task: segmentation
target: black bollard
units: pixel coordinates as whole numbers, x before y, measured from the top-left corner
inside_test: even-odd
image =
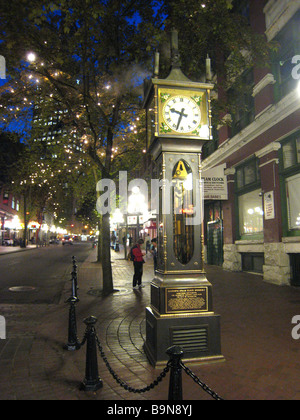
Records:
[[[79,300],[77,297],[73,296],[66,301],[70,304],[69,315],[68,336],[68,342],[66,346],[64,346],[65,349],[69,351],[74,351],[80,349],[80,344],[77,335],[77,331],[76,312],[75,305]]]
[[[177,346],[174,346],[169,348],[166,352],[170,358],[170,365],[171,369],[170,376],[169,392],[168,401],[183,401],[182,384],[182,373],[181,360],[184,353],[181,347]]]
[[[72,288],[71,292],[73,297],[78,297],[77,293],[78,289],[77,273],[74,271],[71,273],[72,279],[71,278],[72,285],[71,289]]]
[[[77,293],[78,289],[78,285],[77,268],[76,259],[73,255],[72,259],[73,263],[73,270],[71,274],[72,278],[71,280],[72,284],[72,296],[77,297],[78,297]]]
[[[95,325],[98,319],[92,316],[85,319],[84,322],[87,326],[86,337],[87,341],[86,358],[86,367],[85,378],[80,387],[81,390],[94,392],[103,387],[103,383],[99,376],[98,371],[97,351],[96,334]]]

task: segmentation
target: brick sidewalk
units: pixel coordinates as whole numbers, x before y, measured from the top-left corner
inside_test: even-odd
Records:
[[[281,288],[263,282],[260,276],[243,273],[228,273],[217,267],[207,267],[207,276],[213,285],[214,310],[221,315],[222,353],[227,361],[210,365],[188,366],[204,382],[225,399],[271,400],[300,398],[299,366],[300,343],[291,338],[291,318],[300,313],[300,289],[285,287]],[[70,281],[67,282],[59,305],[0,305],[0,313],[5,316],[10,327],[6,342],[0,340],[0,399],[69,400],[148,400],[157,401],[167,399],[169,382],[169,377],[151,391],[143,394],[132,394],[120,387],[111,376],[99,355],[99,374],[103,382],[103,388],[95,393],[86,393],[77,389],[85,374],[85,348],[75,352],[68,352],[62,349],[67,340],[68,306],[64,302],[70,295]],[[146,287],[140,291],[132,291],[132,263],[124,260],[122,252],[113,254],[114,287],[120,291],[106,298],[102,298],[99,292],[102,286],[100,265],[95,262],[95,251],[91,251],[89,258],[80,266],[78,277],[80,302],[76,305],[78,336],[81,341],[85,330],[83,319],[91,315],[98,317],[97,333],[110,364],[120,378],[135,388],[142,388],[154,381],[162,369],[152,369],[143,351],[143,344],[145,337],[145,308],[150,302],[150,282],[153,276],[153,267],[150,258],[146,264],[143,281]],[[212,399],[184,373],[183,388],[184,400]]]

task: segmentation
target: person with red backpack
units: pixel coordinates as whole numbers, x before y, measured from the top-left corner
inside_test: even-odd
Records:
[[[137,243],[133,248],[132,246],[131,252],[134,268],[133,285],[133,289],[143,288],[142,282],[143,268],[143,264],[145,263],[144,258],[144,254],[141,249],[141,245],[145,243],[143,239],[139,239]]]

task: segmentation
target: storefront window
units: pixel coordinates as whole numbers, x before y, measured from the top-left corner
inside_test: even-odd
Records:
[[[258,234],[263,232],[263,207],[262,198],[260,194],[261,190],[259,189],[243,195],[240,195],[238,199],[239,209],[239,223],[240,235],[251,235]]]
[[[175,165],[173,173],[173,223],[174,251],[176,259],[184,265],[188,264],[192,259],[194,252],[194,226],[188,223],[189,218],[193,218],[193,177],[192,170],[186,162],[180,161]]]
[[[286,179],[286,188],[287,200],[288,212],[289,230],[296,230],[294,229],[300,230],[300,173],[294,176]]]
[[[283,224],[283,236],[300,236],[300,136],[299,131],[281,142],[280,165],[280,173],[282,181],[281,185],[283,198],[282,202],[283,216],[282,220]]]

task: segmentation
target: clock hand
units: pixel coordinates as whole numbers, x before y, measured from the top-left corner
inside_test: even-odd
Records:
[[[185,109],[183,108],[179,114],[180,115],[178,120],[178,124],[177,125],[176,130],[178,130],[182,119],[184,117],[188,117],[188,115],[184,114]]]
[[[177,109],[172,108],[170,111],[173,113],[176,113],[180,115],[181,113],[182,112],[175,110]]]

